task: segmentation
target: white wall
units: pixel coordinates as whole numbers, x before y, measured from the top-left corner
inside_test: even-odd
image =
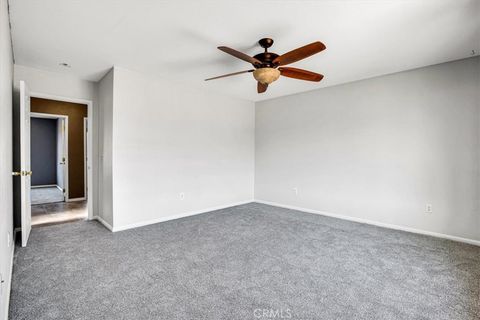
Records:
[[[480,111],[479,92],[480,58],[477,57],[323,89],[262,102],[256,104],[256,150],[255,199],[286,205],[339,214],[358,219],[364,219],[471,239],[480,240],[479,179],[480,155]],[[426,203],[433,204],[433,213],[425,214]],[[292,188],[298,188],[297,196]]]
[[[12,267],[13,249],[13,236],[12,171],[12,96],[13,74],[13,58],[10,35],[7,6],[7,0],[0,0],[0,277],[5,281],[0,286],[0,319],[7,319],[10,289]]]
[[[113,216],[114,230],[154,222],[170,217],[253,200],[254,155],[254,103],[213,94],[189,88],[120,68],[114,68],[113,140]],[[185,193],[185,199],[181,200],[180,193]]]
[[[15,86],[18,86],[18,82],[22,80],[26,81],[30,91],[35,92],[72,98],[91,100],[96,99],[96,83],[94,82],[84,80],[65,74],[42,70],[30,67],[15,64],[14,69],[14,74]]]
[[[97,216],[103,220],[102,222],[106,223],[111,230],[113,223],[112,184],[112,123],[113,101],[113,77],[114,73],[112,69],[104,76],[98,84],[99,123],[101,124],[98,131],[99,147],[99,199]]]
[[[99,127],[99,120],[98,122],[99,113],[97,99],[97,84],[94,82],[83,80],[64,74],[37,69],[19,65],[14,65],[14,86],[18,90],[19,81],[24,79],[31,92],[46,94],[62,97],[87,100],[93,101],[93,125],[92,129],[93,143],[92,147],[93,151],[93,167],[92,172],[93,178],[93,210],[94,216],[98,211],[98,146],[97,132]]]

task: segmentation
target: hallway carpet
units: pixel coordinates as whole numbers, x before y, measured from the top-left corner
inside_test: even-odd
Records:
[[[42,226],[63,223],[81,220],[86,220],[88,217],[88,205],[87,201],[77,201],[73,202],[63,202],[33,205],[31,207],[32,221],[31,219],[32,226]]]
[[[480,318],[480,247],[424,236],[370,226],[302,212],[253,203],[112,234],[97,222],[78,222],[33,229],[28,248],[16,247],[11,299],[10,319],[254,319],[311,319],[400,319],[471,320]]]
[[[53,203],[62,202],[65,200],[63,192],[55,186],[51,187],[35,187],[31,188],[31,204],[33,205]]]

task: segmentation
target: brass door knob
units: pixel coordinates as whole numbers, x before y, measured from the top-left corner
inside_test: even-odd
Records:
[[[12,176],[32,176],[33,172],[31,171],[19,171],[21,172],[14,171],[16,172],[12,172]]]

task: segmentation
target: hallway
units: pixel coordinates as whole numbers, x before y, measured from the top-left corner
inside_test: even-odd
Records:
[[[35,227],[58,224],[69,222],[82,220],[86,220],[88,216],[87,205],[87,201],[80,201],[76,202],[62,202],[43,204],[36,205],[32,205],[32,226]]]
[[[50,187],[32,187],[31,192],[31,204],[34,205],[53,203],[60,202],[64,202],[64,197],[63,193],[60,189],[55,186]]]

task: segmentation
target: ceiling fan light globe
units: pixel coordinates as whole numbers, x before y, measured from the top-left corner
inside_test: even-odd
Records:
[[[270,84],[277,80],[278,79],[280,75],[280,71],[274,68],[258,68],[260,69],[256,69],[253,73],[254,78],[259,82],[263,84]]]

